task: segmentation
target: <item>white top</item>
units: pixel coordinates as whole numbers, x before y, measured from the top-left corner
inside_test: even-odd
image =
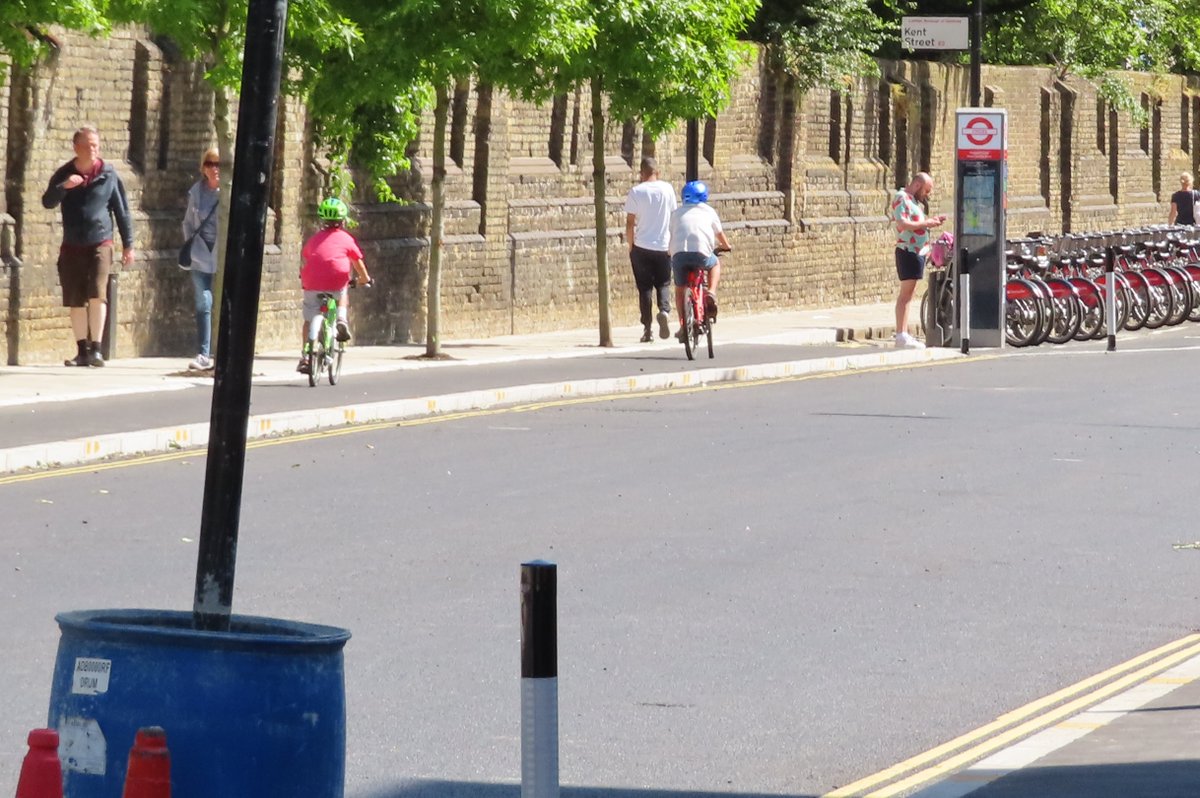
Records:
[[[697,252],[713,256],[716,245],[716,235],[722,231],[721,221],[714,209],[705,203],[682,205],[671,214],[670,221],[671,236],[669,252],[673,255],[680,252]]]
[[[653,180],[640,183],[629,192],[625,205],[625,212],[635,216],[635,226],[634,245],[647,250],[664,251],[668,250],[670,214],[677,206],[674,190],[668,182],[661,180]]]

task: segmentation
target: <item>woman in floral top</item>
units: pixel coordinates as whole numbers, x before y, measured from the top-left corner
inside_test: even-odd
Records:
[[[891,217],[898,234],[895,247],[895,263],[900,286],[895,308],[896,320],[895,345],[900,348],[920,348],[924,346],[907,332],[908,320],[908,308],[913,296],[917,283],[923,277],[924,261],[921,250],[928,242],[929,230],[941,225],[946,219],[945,214],[926,218],[921,202],[926,202],[932,193],[934,185],[932,177],[924,172],[918,172],[906,187],[896,192],[891,203]]]

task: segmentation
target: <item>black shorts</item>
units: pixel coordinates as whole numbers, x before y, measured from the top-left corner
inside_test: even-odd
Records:
[[[895,248],[895,262],[898,279],[901,281],[922,279],[924,270],[925,260],[920,254],[899,248]]]
[[[70,308],[85,307],[91,299],[106,299],[108,276],[113,258],[113,247],[111,243],[90,247],[65,247],[60,250],[57,266],[63,297],[62,306]]]

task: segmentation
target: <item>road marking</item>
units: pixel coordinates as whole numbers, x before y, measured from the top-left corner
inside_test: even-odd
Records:
[[[1075,350],[1062,349],[1040,352],[1031,351],[1025,352],[1012,352],[1009,356],[1066,356],[1109,355],[1114,354],[1103,350]],[[1200,345],[1192,345],[1176,347],[1159,347],[1125,348],[1117,350],[1122,354],[1161,353],[1166,352],[1182,352],[1200,349]]]
[[[1197,677],[1181,677],[1159,676],[1148,680],[1148,684],[1169,685],[1179,686],[1191,683]]]
[[[1188,683],[1200,676],[1200,656],[1195,656],[1172,668],[1163,678],[1168,684],[1157,684],[1158,678],[1151,679],[1102,702],[1079,714],[1074,719],[1043,730],[976,763],[965,770],[960,771],[913,794],[912,798],[960,798],[1016,770],[1026,767],[1126,715],[1170,693],[1179,686],[1178,682]]]
[[[894,795],[944,775],[960,765],[978,758],[1037,728],[1041,728],[1073,713],[1077,704],[1085,706],[1150,675],[1156,675],[1180,660],[1200,653],[1200,634],[1192,634],[1129,660],[1000,716],[996,720],[901,762],[825,794],[822,798],[850,798],[865,794],[873,798]],[[867,791],[920,768],[927,768],[883,790],[867,793]],[[939,762],[944,756],[981,740],[985,741],[949,760]],[[1083,697],[1038,717],[1040,713],[1082,692]],[[1109,681],[1147,663],[1153,663],[1114,682]],[[1022,724],[996,737],[991,737],[1018,723]]]
[[[484,408],[403,419],[391,419],[301,433],[283,433],[280,437],[247,441],[247,450],[381,430],[443,423],[513,413],[526,413],[551,408],[689,394],[710,391],[750,388],[781,384],[972,362],[1001,357],[997,354],[974,357],[970,359],[960,358],[859,367],[836,371],[809,373],[736,382],[702,383],[624,393],[566,397],[495,408]],[[135,456],[120,460],[94,462],[39,471],[0,476],[0,486],[6,485],[186,459],[206,455],[206,447],[183,451]],[[429,410],[436,410],[437,398],[428,398]]]

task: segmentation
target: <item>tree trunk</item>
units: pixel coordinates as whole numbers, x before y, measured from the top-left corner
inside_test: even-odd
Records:
[[[603,347],[613,347],[609,314],[609,274],[607,252],[606,174],[604,150],[605,123],[602,104],[602,79],[594,76],[591,81],[592,131],[593,143],[593,171],[595,218],[596,257],[598,284],[599,330],[599,345]]]
[[[216,271],[212,286],[211,345],[210,354],[215,357],[221,313],[228,225],[231,207],[234,138],[231,128],[230,105],[230,89],[216,85],[214,89],[214,125],[221,162],[220,179],[220,197],[218,213],[218,236],[216,254]]]
[[[426,357],[433,358],[440,354],[440,293],[444,198],[445,168],[445,137],[449,105],[449,91],[447,85],[440,82],[435,91],[436,95],[432,152],[433,170],[431,189],[432,199],[429,261],[428,262]]]

